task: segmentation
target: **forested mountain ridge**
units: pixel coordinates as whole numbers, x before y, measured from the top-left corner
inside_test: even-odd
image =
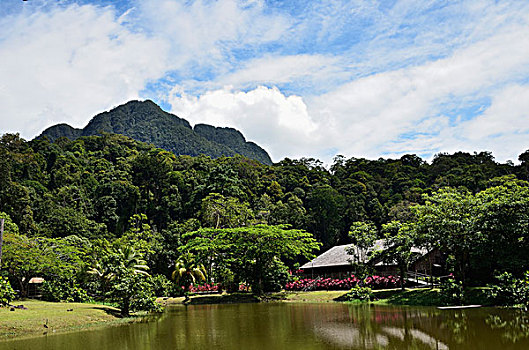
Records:
[[[138,141],[150,143],[158,147],[172,152],[178,155],[188,155],[195,156],[203,154],[216,158],[223,156],[232,156],[239,154],[266,164],[272,164],[270,157],[264,149],[252,142],[247,142],[240,132],[232,128],[224,128],[203,124],[199,124],[192,128],[188,121],[170,113],[164,111],[151,100],[144,101],[130,101],[111,110],[97,115],[82,129],[77,129],[65,124],[60,124],[46,128],[38,138],[46,136],[52,141],[62,137],[74,140],[83,136],[97,135],[102,132],[120,134],[130,137]]]

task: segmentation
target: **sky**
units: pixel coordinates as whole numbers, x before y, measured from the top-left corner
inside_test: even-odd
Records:
[[[377,158],[394,158],[414,153],[428,160],[439,153],[491,151],[498,162],[517,161],[518,155],[529,148],[529,1],[447,0],[292,0],[286,1],[238,0],[134,0],[122,1],[84,0],[0,0],[0,134],[18,132],[25,139],[32,139],[49,126],[62,122],[81,129],[96,114],[134,99],[151,99],[164,109],[188,120],[192,125],[202,123],[239,129],[245,136],[267,150],[275,162],[285,158],[315,157],[329,164],[335,156]]]

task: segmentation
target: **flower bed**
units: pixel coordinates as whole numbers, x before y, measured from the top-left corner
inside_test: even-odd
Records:
[[[218,284],[207,284],[203,285],[191,285],[189,291],[193,293],[211,293],[218,292],[219,288]]]
[[[191,285],[189,289],[190,293],[212,293],[219,292],[220,288],[220,284],[211,283],[213,284],[195,285]],[[244,283],[240,283],[238,290],[241,292],[248,292],[250,289],[250,287]]]
[[[287,283],[285,286],[285,290],[290,291],[313,290],[348,290],[358,285],[369,287],[372,289],[381,289],[394,288],[398,287],[400,281],[399,277],[393,276],[370,276],[362,281],[353,275],[344,279],[338,279],[326,278],[317,280],[308,278],[302,279],[292,282]]]

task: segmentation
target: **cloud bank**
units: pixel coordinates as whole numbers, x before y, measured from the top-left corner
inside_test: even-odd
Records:
[[[336,154],[360,157],[397,157],[406,153],[416,153],[428,159],[438,152],[491,150],[499,161],[512,159],[528,148],[529,54],[529,4],[525,2],[476,0],[447,2],[400,0],[395,2],[351,1],[266,1],[208,0],[186,1],[166,0],[105,2],[84,0],[52,4],[42,1],[0,9],[0,102],[2,108],[2,132],[20,131],[24,137],[32,138],[48,125],[61,122],[83,127],[94,114],[134,98],[151,98],[190,122],[236,127],[249,139],[265,147],[276,161],[286,157],[317,157],[329,163]]]

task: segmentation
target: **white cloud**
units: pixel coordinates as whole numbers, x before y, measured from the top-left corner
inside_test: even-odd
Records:
[[[64,121],[80,128],[96,113],[131,99],[141,97],[167,101],[176,113],[194,123],[201,122],[238,128],[250,139],[270,150],[275,161],[283,157],[316,156],[328,161],[335,151],[350,156],[378,157],[382,155],[416,152],[422,154],[462,149],[472,150],[484,147],[496,152],[499,159],[522,151],[528,130],[524,127],[529,69],[529,3],[476,0],[449,2],[400,0],[391,5],[363,0],[310,2],[294,5],[283,3],[274,4],[260,0],[179,1],[175,0],[130,1],[103,7],[92,5],[59,4],[35,0],[34,6],[19,6],[0,19],[0,103],[2,107],[3,131],[22,131],[23,136],[31,138],[50,124]],[[475,118],[463,110],[477,101],[491,101]]]
[[[239,87],[249,86],[262,84],[275,85],[288,83],[296,81],[310,80],[313,84],[317,82],[327,84],[325,81],[333,80],[333,77],[340,76],[342,71],[337,67],[338,60],[336,57],[320,55],[314,55],[303,54],[297,55],[278,56],[267,55],[244,63],[241,68],[230,74],[218,78],[217,82],[223,85],[231,85]]]
[[[30,15],[23,13],[3,19],[0,24],[0,31],[9,30],[9,34],[0,40],[0,104],[2,108],[2,118],[10,118],[1,132],[22,131],[22,136],[32,138],[49,125],[60,122],[67,122],[80,128],[97,112],[137,97],[148,81],[157,79],[163,75],[167,58],[165,44],[159,40],[132,32],[120,24],[111,8],[100,8],[88,5],[84,6],[71,5],[67,7],[58,6],[45,12],[36,12]]]
[[[304,102],[300,96],[285,96],[276,88],[268,88],[262,86],[248,92],[234,91],[230,87],[208,92],[198,97],[194,97],[183,94],[178,89],[174,90],[168,102],[172,105],[172,112],[194,124],[205,123],[217,126],[228,126],[243,130],[245,136],[248,140],[255,141],[269,152],[272,158],[277,161],[286,156],[295,157],[306,156],[310,144],[317,136],[316,124],[310,119]]]
[[[230,0],[208,1],[202,0],[186,2],[171,0],[154,0],[150,1],[138,1],[138,5],[140,22],[155,36],[164,38],[170,43],[173,60],[171,64],[172,68],[179,69],[189,64],[205,67],[209,66],[220,72],[230,70],[231,64],[237,62],[236,58],[232,57],[232,50],[236,48],[251,50],[253,45],[259,45],[279,39],[290,26],[289,19],[284,16],[265,13],[265,6],[263,1],[244,1]]]
[[[175,89],[169,101],[177,114],[194,122],[233,126],[243,131],[250,138],[270,150],[275,160],[285,156],[319,156],[328,162],[333,155],[324,150],[336,149],[336,153],[352,156],[362,155],[375,158],[381,155],[399,155],[410,152],[424,154],[445,151],[493,149],[499,159],[514,158],[523,142],[521,135],[527,136],[529,127],[525,127],[528,107],[523,101],[529,101],[527,86],[519,85],[500,90],[518,77],[529,75],[529,33],[525,27],[512,26],[487,39],[457,51],[449,57],[421,65],[373,75],[345,84],[331,92],[308,99],[308,108],[299,96],[285,97],[278,89],[260,88],[245,93],[231,87],[211,91],[197,97],[186,95],[182,89]],[[254,78],[257,82],[268,67],[272,81],[280,82],[312,70],[317,73],[324,64],[315,57],[303,57],[307,62],[299,68],[288,58],[283,61],[289,69],[279,68],[265,59],[254,63],[226,79],[239,82]],[[473,100],[492,98],[492,104],[476,119],[462,122],[457,116],[447,115],[447,108],[466,104]],[[503,136],[496,136],[499,131]]]
[[[424,132],[422,125],[428,125],[428,120],[442,116],[443,112],[443,105],[463,101],[469,96],[492,97],[498,88],[519,77],[529,75],[529,32],[526,27],[514,27],[485,40],[458,51],[450,57],[419,66],[378,74],[357,80],[344,85],[336,90],[313,99],[309,104],[309,112],[314,113],[313,118],[319,121],[322,128],[332,124],[332,129],[326,128],[329,140],[333,140],[339,151],[349,155],[361,154],[376,157],[381,154],[394,152],[396,147],[405,146],[404,152],[419,152],[425,149],[432,151],[445,150],[453,138],[447,138],[448,142],[440,142],[434,138],[421,136],[410,139],[400,139],[403,133]],[[485,128],[492,128],[495,121],[503,117],[495,112]],[[524,103],[512,103],[512,109],[525,114]],[[458,145],[479,146],[468,137],[464,143]],[[494,142],[488,147],[497,147]]]

